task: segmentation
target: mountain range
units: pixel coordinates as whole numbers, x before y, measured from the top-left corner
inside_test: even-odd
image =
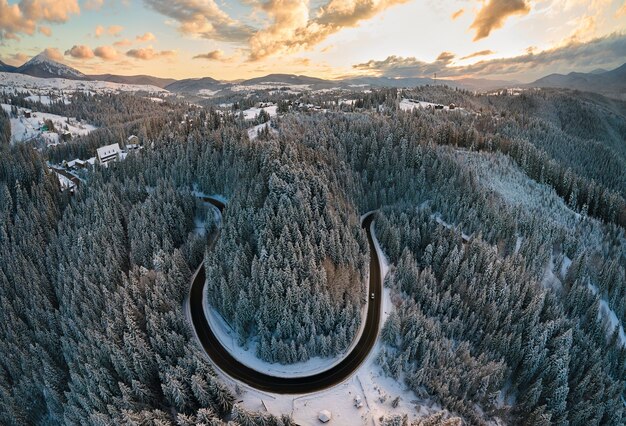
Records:
[[[0,72],[19,73],[42,78],[62,78],[80,80],[104,81],[127,84],[156,86],[175,93],[198,95],[204,91],[214,93],[236,90],[238,86],[277,88],[299,86],[314,90],[341,88],[347,89],[361,87],[409,87],[434,83],[431,78],[395,78],[373,76],[351,77],[335,80],[329,80],[301,75],[285,74],[273,74],[241,81],[221,81],[208,77],[177,80],[169,78],[162,78],[145,75],[125,76],[109,74],[87,75],[73,68],[53,60],[41,53],[20,66],[15,67],[0,61]],[[552,74],[525,85],[515,81],[469,78],[453,80],[440,80],[441,83],[454,87],[477,91],[490,90],[509,87],[542,87],[565,88],[599,93],[610,96],[626,99],[626,64],[612,70],[597,69],[588,73],[572,72],[566,75],[560,74]]]
[[[560,74],[551,74],[536,81],[527,86],[543,87],[566,88],[599,93],[611,96],[626,98],[626,64],[610,71],[602,70],[597,70],[587,73],[572,72],[566,75]]]

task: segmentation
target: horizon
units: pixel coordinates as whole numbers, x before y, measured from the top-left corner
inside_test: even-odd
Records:
[[[467,78],[529,82],[553,73],[588,72],[601,68],[609,70],[622,65],[626,54],[626,0],[569,1],[543,0],[498,0],[477,1],[455,0],[445,4],[404,0],[286,0],[219,2],[212,0],[131,0],[127,1],[79,0],[0,0],[0,58],[9,65],[19,66],[40,52],[85,74],[146,75],[162,78],[182,79],[210,77],[223,81],[234,81],[272,74],[295,74],[331,80],[354,77],[429,78],[456,80]]]

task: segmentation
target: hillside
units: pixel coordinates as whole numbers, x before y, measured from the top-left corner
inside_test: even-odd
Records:
[[[99,75],[92,75],[86,76],[91,80],[111,82],[120,84],[141,85],[155,86],[161,88],[165,88],[169,85],[176,82],[177,80],[169,78],[160,78],[147,75],[124,76],[120,75],[104,74]]]
[[[62,78],[83,80],[88,78],[84,74],[77,70],[66,65],[60,63],[49,58],[44,52],[35,56],[21,66],[15,69],[16,73],[29,75],[34,77],[45,78]]]
[[[590,73],[583,73],[573,72],[566,75],[560,74],[552,74],[530,83],[528,86],[537,87],[567,88],[604,94],[608,96],[626,99],[626,64],[610,71],[596,70]]]

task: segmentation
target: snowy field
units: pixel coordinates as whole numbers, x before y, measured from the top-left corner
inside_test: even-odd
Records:
[[[271,105],[263,108],[254,107],[247,109],[243,111],[244,117],[247,120],[252,120],[256,118],[262,109],[266,111],[270,116],[271,117],[275,117],[277,114],[277,106],[275,105]]]
[[[74,118],[70,118],[68,123],[67,117],[46,113],[37,112],[32,114],[31,118],[27,118],[23,115],[25,108],[18,108],[20,117],[10,119],[11,126],[12,142],[17,143],[33,140],[39,137],[43,138],[48,145],[59,144],[59,135],[55,132],[44,132],[40,129],[46,120],[52,121],[57,131],[68,131],[74,136],[85,135],[97,129],[96,127],[86,123],[79,122]],[[1,104],[2,107],[9,115],[11,111],[11,105],[5,104]]]
[[[153,94],[170,94],[167,90],[155,86],[143,85],[122,84],[109,82],[99,81],[72,80],[60,78],[39,78],[21,74],[0,72],[0,92],[7,93],[28,92],[32,95],[47,95],[51,94],[60,95],[64,92],[106,93],[127,92],[147,92]]]
[[[416,108],[434,108],[437,104],[428,102],[409,99],[402,99],[399,105],[400,109],[404,111],[411,111]],[[449,105],[444,105],[443,108],[444,111],[450,111]],[[464,109],[457,106],[454,110],[464,111]]]
[[[279,132],[271,126],[271,122],[266,122],[268,123],[263,123],[252,127],[247,131],[249,139],[252,141],[256,139],[258,136],[258,132],[264,128],[266,127],[269,128],[270,132],[275,135]]]

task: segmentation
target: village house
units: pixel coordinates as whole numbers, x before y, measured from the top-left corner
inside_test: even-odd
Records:
[[[115,162],[119,160],[122,152],[120,148],[119,143],[108,145],[101,147],[97,149],[97,159],[99,164],[103,166],[107,166],[111,162]]]

